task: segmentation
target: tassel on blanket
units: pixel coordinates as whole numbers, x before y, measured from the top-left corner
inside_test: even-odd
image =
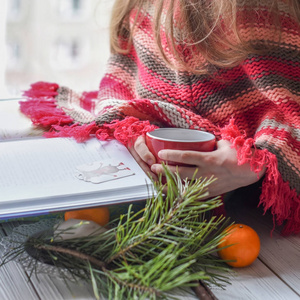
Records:
[[[45,127],[49,127],[54,124],[59,125],[65,125],[70,124],[74,121],[70,116],[66,115],[59,107],[58,109],[54,100],[43,100],[37,99],[35,100],[20,101],[20,108],[21,112],[30,118],[33,124]]]
[[[53,125],[51,130],[48,132],[44,133],[44,137],[50,138],[59,137],[69,137],[73,138],[78,142],[83,142],[87,140],[98,130],[98,126],[93,122],[91,122],[93,123],[80,125],[81,124],[76,123],[69,126],[65,126]]]
[[[30,118],[34,125],[37,125],[45,127],[49,127],[52,125],[65,125],[70,124],[74,121],[70,116],[66,115],[62,109],[58,108],[54,97],[58,95],[57,91],[59,87],[57,84],[53,83],[41,82],[36,83],[32,84],[30,89],[24,92],[23,95],[28,99],[25,101],[20,101],[20,108],[21,112]]]
[[[79,125],[81,124],[76,123],[70,126],[69,125],[65,126],[53,125],[51,130],[43,135],[48,138],[59,137],[71,137],[75,138],[77,142],[84,142],[92,136],[96,136],[100,140],[106,140],[115,139],[127,146],[131,146],[134,142],[138,136],[143,135],[147,132],[152,131],[158,127],[154,125],[151,125],[149,121],[141,121],[134,117],[127,117],[122,120],[116,120],[112,121],[112,123],[99,126],[94,122],[87,124]]]
[[[59,87],[59,85],[55,83],[51,83],[40,81],[30,85],[31,88],[23,93],[23,96],[25,96],[32,99],[33,98],[38,98],[45,97],[49,98],[50,97],[54,98],[58,93],[57,91]]]
[[[245,163],[249,163],[252,171],[258,174],[263,170],[264,166],[267,166],[267,168],[262,185],[262,191],[259,204],[263,206],[265,212],[269,209],[273,215],[274,225],[285,225],[281,233],[283,235],[287,235],[300,232],[300,198],[295,191],[291,191],[288,182],[284,182],[277,168],[277,160],[276,156],[265,149],[264,150],[256,149],[254,143],[254,139],[250,138],[246,138],[246,134],[239,131],[238,127],[234,125],[234,121],[232,119],[229,124],[220,130],[221,132],[222,139],[229,140],[237,152],[238,164],[241,165]]]
[[[96,133],[97,138],[101,140],[116,139],[126,146],[131,146],[137,138],[138,136],[146,134],[148,132],[152,131],[158,127],[154,125],[150,124],[149,120],[141,121],[137,118],[133,117],[127,117],[122,120],[113,120],[110,124],[106,124],[102,125]]]
[[[270,210],[273,216],[274,222],[280,225],[284,224],[284,228],[281,232],[282,235],[289,235],[292,233],[300,233],[300,198],[297,194],[295,190],[291,190],[288,182],[284,182],[277,168],[277,159],[275,155],[266,151],[267,155],[267,161],[268,168],[263,182],[262,189],[262,193],[260,197],[260,201],[259,205],[263,205],[265,211]]]

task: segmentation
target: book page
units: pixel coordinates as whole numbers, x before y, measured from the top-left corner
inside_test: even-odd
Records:
[[[59,198],[66,196],[72,199],[72,195],[82,195],[90,193],[102,193],[106,191],[117,194],[124,189],[132,188],[132,195],[134,196],[135,187],[142,186],[146,183],[150,184],[148,177],[138,165],[125,146],[114,140],[106,142],[102,142],[94,138],[82,143],[77,143],[75,140],[66,138],[55,138],[51,139],[41,138],[18,140],[0,142],[0,211],[1,209],[1,203],[28,199],[32,200],[36,199]],[[104,173],[99,167],[102,162],[106,168]],[[96,171],[96,175],[90,176],[90,169]]]

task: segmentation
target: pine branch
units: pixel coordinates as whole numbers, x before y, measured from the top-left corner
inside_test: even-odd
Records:
[[[202,281],[199,281],[197,285],[198,286],[196,286],[192,288],[198,298],[198,299],[205,300],[217,300],[217,298],[215,296],[207,287]]]
[[[106,264],[103,262],[99,260],[94,257],[81,252],[70,249],[57,246],[45,245],[34,245],[34,248],[48,251],[53,252],[57,252],[69,255],[73,257],[75,257],[81,260],[85,260],[93,264],[101,269],[105,270]]]
[[[40,251],[46,252],[53,264],[68,269],[70,273],[79,278],[87,279],[87,271],[96,297],[100,298],[99,294],[104,294],[110,299],[165,299],[167,292],[175,288],[181,288],[192,287],[199,291],[199,282],[220,284],[216,281],[226,281],[226,276],[219,275],[220,272],[227,272],[228,268],[216,255],[216,248],[223,236],[222,231],[228,224],[228,220],[224,217],[213,216],[211,212],[223,203],[219,197],[207,199],[207,187],[216,179],[194,179],[190,181],[182,181],[178,174],[173,174],[165,166],[167,185],[160,183],[156,184],[157,196],[147,200],[145,208],[135,213],[130,206],[126,215],[121,215],[117,226],[103,233],[90,237],[71,239],[64,241],[50,239],[30,239],[26,242]],[[19,247],[14,255],[13,251],[4,258],[5,262],[20,253]],[[85,271],[84,275],[81,271]]]

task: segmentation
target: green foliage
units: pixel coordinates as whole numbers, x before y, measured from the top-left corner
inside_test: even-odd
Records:
[[[213,215],[213,211],[223,203],[219,197],[207,199],[207,187],[215,179],[197,179],[183,182],[178,175],[172,173],[165,167],[167,184],[156,183],[157,195],[147,200],[145,208],[138,212],[133,212],[130,206],[127,214],[112,222],[113,226],[106,232],[94,236],[58,241],[55,237],[40,239],[33,238],[28,241],[32,246],[41,251],[41,255],[47,255],[54,265],[68,269],[73,276],[89,281],[93,286],[95,297],[99,300],[101,295],[111,299],[167,299],[167,293],[175,288],[183,288],[195,286],[201,281],[208,283],[220,284],[228,279],[223,275],[228,269],[227,265],[216,256],[216,248],[223,236],[222,231],[229,225],[226,217]]]

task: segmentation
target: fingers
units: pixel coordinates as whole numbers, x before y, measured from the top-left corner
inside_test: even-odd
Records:
[[[169,150],[162,150],[157,154],[162,160],[166,161],[170,161],[173,163],[177,163],[183,165],[178,167],[170,165],[168,166],[171,172],[177,172],[182,179],[191,179],[197,177],[208,178],[212,176],[215,172],[215,168],[221,161],[220,157],[219,150],[217,150],[210,152],[188,151],[173,150],[167,149]],[[165,172],[161,164],[155,164],[150,167],[152,171],[157,174],[163,174],[163,176]]]
[[[134,148],[136,152],[144,162],[150,165],[154,164],[156,161],[156,160],[153,154],[151,153],[146,145],[144,136],[139,136],[136,141],[134,145]]]
[[[135,149],[137,143],[138,147],[137,148],[141,151],[142,155],[147,159],[147,152],[146,155],[143,153],[149,151],[147,147],[146,148],[146,149],[140,145],[136,142],[134,146],[135,147],[129,147],[128,149],[133,157],[141,167],[147,175],[148,174],[153,180],[157,181],[158,179],[157,175],[151,171],[150,167],[144,160],[141,156]],[[154,162],[155,162],[155,158],[153,157]],[[141,145],[142,143],[142,138],[141,140]],[[151,159],[151,155],[154,156],[150,153],[151,154],[150,157]],[[138,141],[139,137],[137,140]]]
[[[166,149],[159,151],[158,155],[161,160],[166,161],[174,162],[180,164],[195,166],[202,168],[206,168],[209,166],[221,163],[223,154],[222,153],[228,149],[232,149],[230,142],[221,140],[217,144],[217,149],[213,151],[209,152],[194,151],[182,150],[176,150]],[[236,151],[232,150],[230,151]]]
[[[199,173],[200,173],[198,168],[196,167],[175,166],[171,166],[169,165],[167,166],[170,171],[174,173],[177,172],[180,177],[180,178],[185,179],[189,179],[189,180],[195,177],[200,177]],[[158,175],[159,174],[165,175],[165,170],[161,164],[153,164],[151,167],[151,171],[156,174]]]
[[[165,161],[170,161],[175,162],[180,164],[191,165],[195,166],[200,164],[207,155],[207,153],[203,155],[202,152],[192,151],[171,150],[160,150],[158,154],[159,158],[160,158]]]
[[[147,174],[154,180],[157,181],[158,179],[157,175],[151,171],[149,165],[144,162],[137,153],[134,148],[129,148],[129,150],[131,154],[140,166],[144,171]]]

